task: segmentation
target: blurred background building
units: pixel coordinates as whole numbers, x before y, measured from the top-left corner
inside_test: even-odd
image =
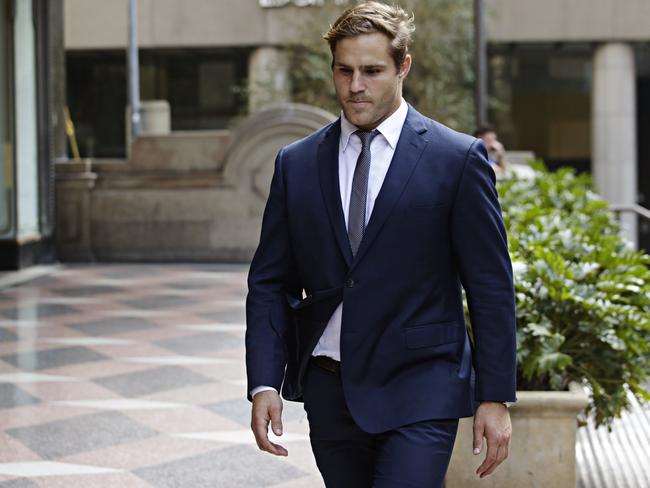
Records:
[[[54,258],[54,160],[66,154],[65,134],[63,130],[63,109],[65,102],[65,62],[63,44],[63,3],[59,0],[0,0],[0,269],[11,269]]]
[[[249,257],[255,244],[273,154],[281,144],[328,120],[326,113],[304,111],[295,124],[286,112],[254,119],[270,102],[291,102],[290,69],[285,46],[301,42],[299,26],[321,8],[346,5],[346,0],[139,0],[137,21],[140,52],[140,86],[145,114],[157,128],[130,146],[127,135],[127,0],[63,0],[59,1],[1,0],[0,23],[0,130],[4,143],[0,209],[0,235],[4,268],[29,262],[15,251],[30,242],[47,242],[53,232],[52,161],[62,155],[62,107],[67,104],[82,160],[57,165],[57,226],[60,256],[64,259],[147,260],[242,260]],[[552,168],[565,164],[593,174],[600,193],[613,204],[650,204],[650,152],[642,137],[650,131],[650,3],[645,0],[546,0],[485,0],[488,48],[489,114],[508,150],[530,150]],[[279,124],[280,132],[255,141],[241,126],[260,134]],[[650,249],[650,228],[639,225],[640,244]],[[43,249],[30,258],[34,263],[53,254]],[[634,230],[636,219],[629,216],[626,224]],[[246,186],[245,196],[232,188]]]
[[[489,56],[491,92],[501,106],[491,115],[508,147],[531,149],[551,167],[569,165],[593,173],[598,192],[612,204],[650,206],[650,150],[644,140],[650,133],[650,21],[650,2],[639,0],[616,1],[612,0],[548,0],[544,2],[529,0],[485,0],[492,12],[488,17]],[[647,220],[639,227],[639,241],[643,247],[650,250],[650,227]],[[636,234],[636,219],[631,214],[623,216],[623,223]]]

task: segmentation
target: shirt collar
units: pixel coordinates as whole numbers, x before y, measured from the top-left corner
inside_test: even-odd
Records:
[[[408,106],[403,97],[399,108],[379,125],[377,129],[384,137],[393,150],[395,149],[408,113]],[[354,132],[360,129],[349,122],[342,110],[341,115],[341,127],[340,146],[343,153],[347,148],[351,137]]]

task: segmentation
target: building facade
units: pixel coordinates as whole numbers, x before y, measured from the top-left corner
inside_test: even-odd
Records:
[[[493,118],[508,147],[531,149],[551,166],[570,165],[592,173],[599,193],[612,204],[629,206],[635,203],[650,208],[650,151],[644,142],[650,131],[650,24],[650,2],[639,0],[616,1],[612,0],[550,0],[543,2],[528,0],[487,0],[490,10],[488,26],[492,92],[499,109],[493,111]],[[637,236],[644,249],[650,249],[650,222],[636,220],[634,214],[623,214],[622,219],[630,237]]]
[[[650,127],[650,27],[650,3],[645,0],[547,0],[486,0],[489,64],[490,118],[509,150],[531,150],[552,168],[566,164],[593,173],[599,192],[612,203],[628,205],[636,202],[650,207],[650,152],[642,142]],[[138,22],[141,63],[141,90],[143,99],[164,99],[170,102],[172,130],[222,129],[271,100],[289,100],[288,67],[282,47],[300,41],[296,27],[313,16],[315,10],[347,4],[342,0],[138,0]],[[65,37],[68,101],[83,157],[125,157],[125,140],[127,0],[65,0]],[[642,245],[650,248],[650,227],[642,224],[638,230]],[[623,215],[629,235],[637,235],[635,216]]]
[[[55,0],[0,0],[0,246],[0,269],[16,269],[33,264],[52,261],[54,256],[53,160],[66,154],[63,128],[64,64],[62,2]]]

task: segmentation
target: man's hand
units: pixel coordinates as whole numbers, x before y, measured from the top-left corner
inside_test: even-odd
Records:
[[[483,442],[483,437],[487,438],[487,453],[483,462],[475,472],[482,478],[492,473],[496,468],[500,464],[507,458],[509,449],[512,431],[510,416],[506,406],[498,402],[482,402],[475,413],[474,420],[473,437],[474,454],[480,454]]]
[[[281,416],[283,407],[281,398],[276,391],[267,390],[255,394],[253,398],[252,411],[251,428],[254,434],[259,449],[278,456],[287,456],[288,452],[283,446],[272,443],[268,438],[268,425],[270,420],[274,434],[278,436],[282,436],[282,425]]]

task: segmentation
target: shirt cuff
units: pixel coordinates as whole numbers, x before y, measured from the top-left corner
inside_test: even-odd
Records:
[[[275,388],[268,386],[258,386],[250,391],[251,398],[255,396],[256,394],[261,392],[264,391],[275,391],[277,394],[278,392]]]

